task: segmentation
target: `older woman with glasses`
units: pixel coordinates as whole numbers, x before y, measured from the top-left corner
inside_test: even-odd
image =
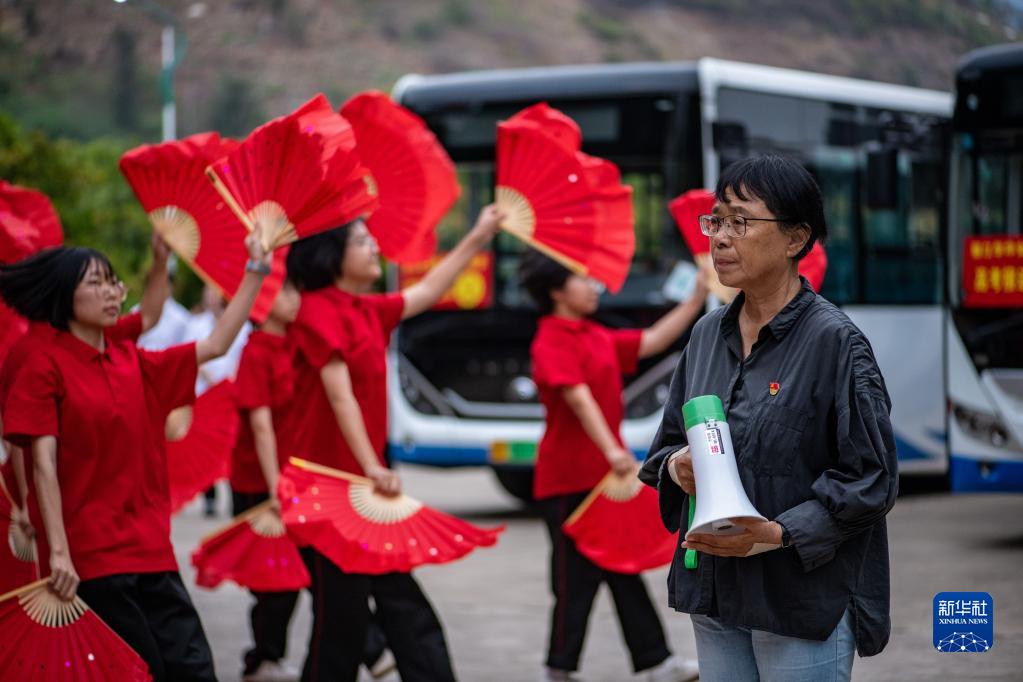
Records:
[[[660,428],[639,477],[659,490],[662,518],[669,531],[683,528],[691,495],[713,495],[696,487],[681,414],[681,405],[694,396],[713,394],[721,398],[733,438],[740,476],[747,495],[767,521],[740,524],[745,532],[728,536],[692,534],[678,548],[670,576],[669,605],[692,616],[702,680],[850,680],[854,650],[865,656],[880,653],[889,638],[889,565],[885,516],[895,502],[897,487],[896,456],[887,390],[867,339],[845,314],[816,293],[797,272],[798,263],[826,233],[821,193],[811,175],[795,161],[774,155],[738,161],[724,170],[717,185],[714,215],[701,216],[701,228],[711,239],[712,262],[722,284],[741,290],[735,300],[700,319],[676,369]],[[685,551],[696,551],[696,567],[687,568]],[[775,548],[753,554],[756,543]]]

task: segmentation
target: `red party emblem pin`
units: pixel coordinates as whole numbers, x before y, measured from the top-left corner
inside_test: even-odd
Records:
[[[769,392],[771,396],[777,395],[780,389],[780,384],[776,382],[771,382],[769,385]]]

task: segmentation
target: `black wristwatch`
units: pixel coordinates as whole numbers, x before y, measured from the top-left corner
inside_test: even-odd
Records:
[[[779,523],[782,528],[782,537],[781,548],[787,548],[791,547],[791,536],[787,528],[783,525]]]

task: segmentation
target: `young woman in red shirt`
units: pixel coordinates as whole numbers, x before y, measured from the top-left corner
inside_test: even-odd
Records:
[[[3,409],[5,436],[24,447],[33,460],[32,514],[44,568],[54,592],[64,600],[78,595],[145,660],[155,681],[215,680],[212,657],[200,622],[179,575],[170,540],[170,503],[164,435],[165,418],[172,409],[193,401],[197,365],[225,353],[244,322],[270,265],[256,231],[246,241],[250,259],[246,274],[230,306],[208,338],[157,352],[141,350],[130,340],[114,341],[104,332],[118,321],[124,290],[107,258],[93,249],[57,247],[12,265],[0,266],[0,295],[8,305],[30,320],[48,322],[55,330],[52,338],[30,355],[17,373]]]
[[[539,252],[531,252],[523,258],[520,272],[523,285],[543,313],[531,349],[533,377],[546,412],[546,429],[538,447],[533,493],[539,504],[551,538],[551,583],[554,599],[544,680],[570,680],[579,663],[589,614],[598,589],[603,581],[609,585],[634,668],[652,681],[679,682],[696,678],[696,664],[675,658],[667,647],[663,628],[640,575],[621,574],[602,569],[578,552],[572,540],[562,530],[563,523],[610,470],[621,476],[635,476],[638,469],[636,457],[624,445],[619,432],[623,414],[622,375],[636,371],[638,360],[664,352],[694,321],[703,305],[707,290],[701,280],[694,294],[647,329],[612,330],[588,318],[597,310],[602,284],[571,272]]]
[[[292,440],[286,427],[293,393],[294,373],[291,343],[286,335],[287,327],[297,316],[301,298],[293,283],[286,282],[278,294],[266,320],[250,334],[242,353],[235,381],[240,421],[238,439],[233,451],[229,478],[232,494],[233,515],[237,516],[270,498],[279,514],[280,505],[275,493],[280,469],[288,454],[288,443]],[[255,602],[249,614],[254,646],[244,653],[243,680],[297,679],[297,671],[290,670],[281,662],[286,652],[288,626],[298,597],[298,591],[252,592]]]
[[[294,243],[288,257],[288,275],[303,291],[299,315],[289,332],[296,344],[296,374],[291,451],[298,457],[370,478],[381,495],[399,495],[401,488],[400,476],[386,466],[383,455],[387,434],[386,351],[392,331],[400,321],[430,309],[472,259],[494,236],[504,215],[494,206],[485,208],[471,232],[418,283],[400,292],[377,295],[369,293],[382,274],[378,246],[361,220]],[[370,620],[369,597],[373,596],[378,622],[395,657],[402,681],[442,682],[454,679],[441,624],[418,584],[409,573],[365,575],[344,572],[312,547],[301,548],[312,579],[314,622],[302,680],[356,681]]]

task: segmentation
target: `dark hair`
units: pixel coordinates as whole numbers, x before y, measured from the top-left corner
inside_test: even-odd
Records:
[[[112,266],[105,254],[90,248],[58,246],[44,250],[17,262],[9,264],[0,264],[0,295],[6,304],[30,321],[45,322],[58,329],[67,331],[69,323],[74,317],[74,293],[92,262],[97,261],[106,279],[117,279]]]
[[[291,245],[286,261],[287,279],[293,283],[299,291],[313,291],[327,287],[333,284],[341,274],[341,270],[347,244],[353,222],[342,226],[304,238]]]
[[[550,291],[562,289],[572,273],[559,263],[538,251],[530,250],[523,256],[519,269],[520,282],[543,314],[550,314],[553,310],[554,304]]]
[[[827,229],[820,189],[811,174],[799,163],[793,159],[777,155],[762,155],[734,162],[725,168],[718,179],[715,194],[718,201],[724,201],[726,190],[730,188],[738,199],[745,201],[751,197],[763,201],[769,211],[778,218],[783,229],[805,224],[810,228],[810,236],[805,246],[795,257],[797,261],[803,258],[817,241],[823,242],[827,235]]]

